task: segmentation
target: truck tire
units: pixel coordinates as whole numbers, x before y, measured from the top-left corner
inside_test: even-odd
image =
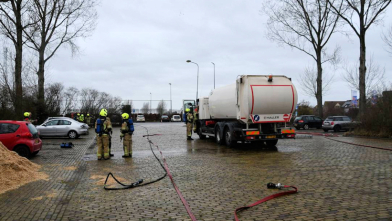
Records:
[[[278,140],[269,140],[265,141],[267,147],[275,147],[278,142]]]
[[[218,125],[215,130],[215,140],[217,144],[223,144],[224,139],[223,138],[222,136],[221,138],[221,129]]]
[[[235,142],[232,138],[233,131],[229,128],[231,127],[226,126],[224,132],[225,142],[228,147],[234,147],[236,144],[236,140]]]
[[[199,125],[198,134],[200,139],[205,139],[206,137],[206,135],[203,135],[202,132],[201,128]]]

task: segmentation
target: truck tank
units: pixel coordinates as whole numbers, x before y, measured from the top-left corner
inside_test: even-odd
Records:
[[[242,75],[236,81],[236,83],[219,88],[212,91],[208,99],[210,119],[233,120],[238,120],[244,123],[266,123],[289,122],[292,116],[298,101],[297,92],[295,87],[291,81],[291,79],[284,76],[258,75]]]

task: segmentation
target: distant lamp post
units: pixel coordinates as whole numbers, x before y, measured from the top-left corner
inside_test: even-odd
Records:
[[[193,63],[197,65],[197,87],[196,98],[196,102],[197,104],[198,94],[198,87],[199,73],[199,65],[197,63],[190,61],[192,60],[188,60],[185,62],[192,63]]]
[[[170,114],[172,114],[172,102],[171,89],[171,83],[169,83],[170,87]]]
[[[213,64],[214,68],[214,90],[215,88],[215,66],[214,62],[210,62]]]
[[[150,115],[152,112],[151,113],[152,110],[151,106],[152,98],[152,93],[150,91]]]

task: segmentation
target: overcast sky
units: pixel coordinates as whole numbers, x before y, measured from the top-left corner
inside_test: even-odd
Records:
[[[299,51],[286,47],[280,47],[266,38],[266,18],[262,13],[262,0],[233,1],[219,0],[167,0],[163,1],[151,0],[103,0],[97,9],[99,14],[96,29],[89,38],[78,40],[82,52],[75,57],[71,57],[71,52],[65,48],[59,51],[51,61],[47,71],[50,82],[63,82],[67,87],[73,86],[79,89],[86,87],[93,88],[127,99],[136,100],[150,100],[150,92],[153,100],[170,100],[170,90],[169,83],[172,83],[172,91],[173,109],[180,109],[182,100],[196,97],[196,87],[197,65],[185,62],[189,59],[199,64],[200,68],[199,83],[199,96],[207,96],[213,87],[213,78],[214,70],[211,62],[216,63],[216,87],[234,83],[237,75],[285,75],[292,78],[298,92],[299,100],[308,100],[314,105],[317,100],[304,94],[299,83],[299,77],[306,67],[314,64],[310,57]],[[392,57],[385,50],[385,44],[381,40],[381,34],[392,22],[392,16],[388,16],[392,11],[391,5],[385,14],[383,25],[372,26],[367,35],[367,47],[368,55],[373,54],[375,62],[386,69],[387,81],[392,81]],[[343,59],[348,63],[355,63],[359,57],[359,46],[357,37],[353,35],[349,38],[338,34],[330,41],[330,47],[341,46]],[[341,77],[342,70],[324,69],[330,74],[335,74],[333,86],[323,100],[349,100],[351,95],[351,89]],[[133,102],[139,109],[143,102]],[[155,108],[158,102],[154,102],[152,106]]]

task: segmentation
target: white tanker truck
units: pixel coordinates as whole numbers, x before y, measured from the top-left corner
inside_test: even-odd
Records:
[[[259,142],[264,142],[268,146],[275,146],[280,138],[295,138],[295,132],[292,128],[280,127],[290,121],[297,104],[297,92],[289,77],[284,76],[260,75],[242,75],[237,78],[236,83],[216,89],[211,92],[209,97],[202,97],[198,99],[198,118],[195,122],[200,139],[205,139],[206,136],[215,137],[215,141],[219,144],[225,144],[228,146],[233,146],[238,143]],[[189,104],[189,100],[183,104]]]

